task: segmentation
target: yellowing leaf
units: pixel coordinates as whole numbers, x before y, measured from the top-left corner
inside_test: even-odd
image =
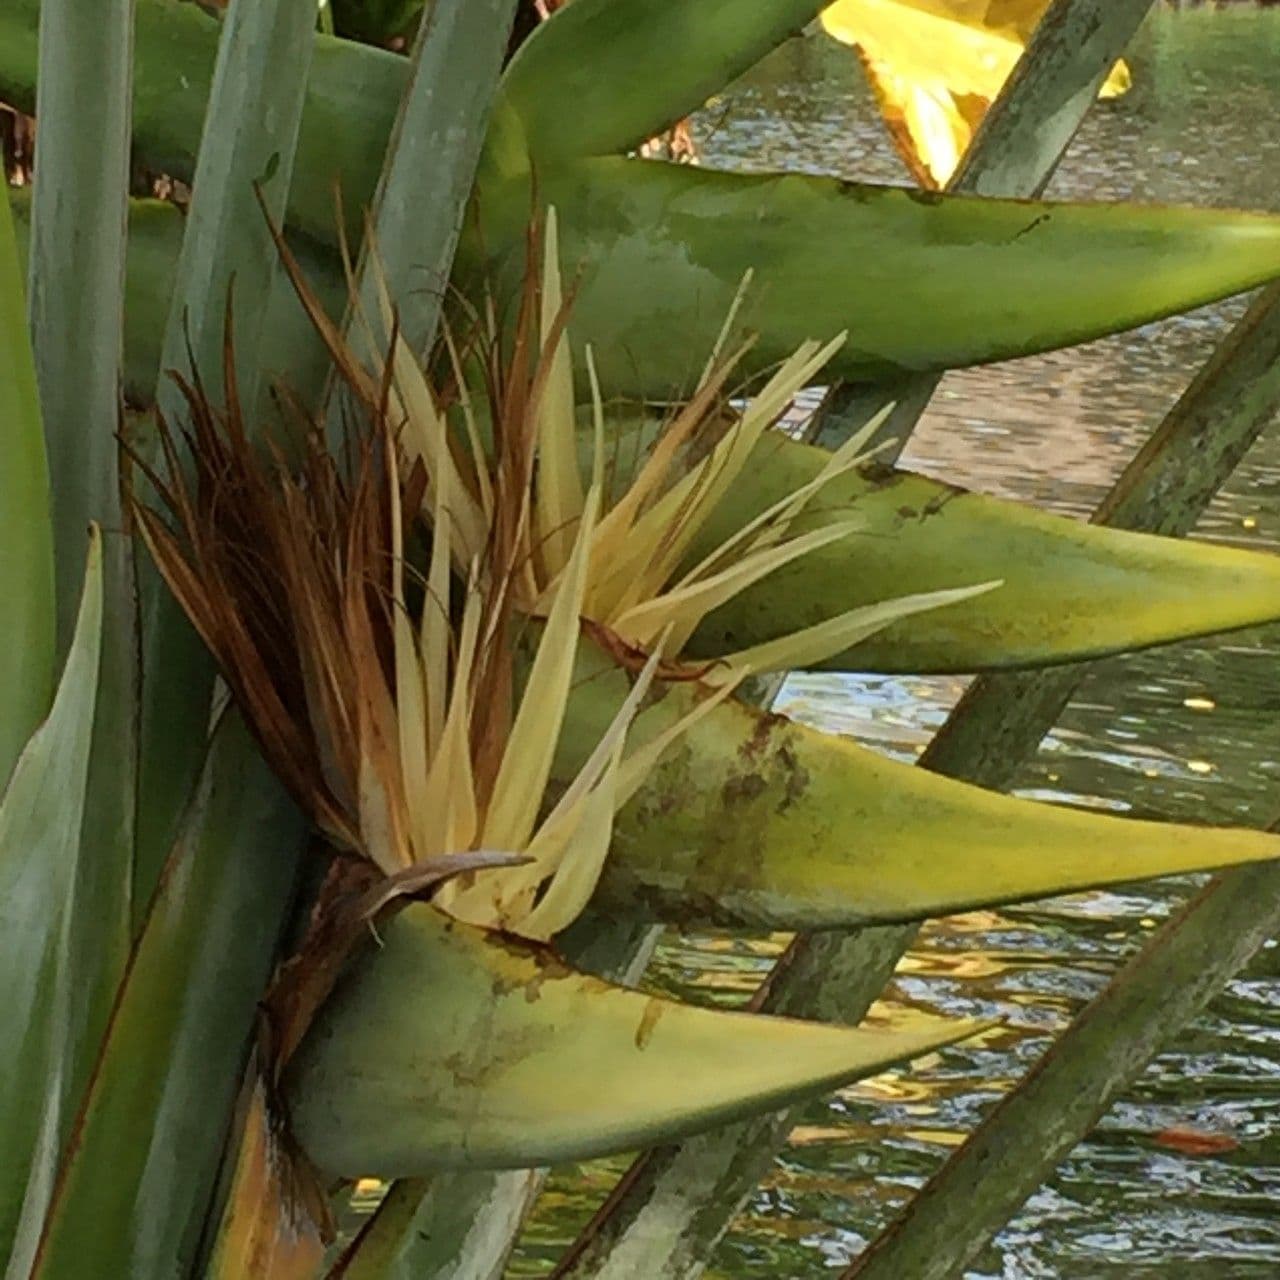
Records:
[[[823,12],[821,21],[829,34],[859,50],[892,138],[914,176],[923,186],[942,187],[954,173],[978,125],[1019,59],[1050,0],[838,0]],[[1116,96],[1130,88],[1130,74],[1123,60],[1115,65],[1102,90],[1102,96]]]
[[[241,1100],[245,1110],[243,1125],[234,1154],[231,1182],[217,1228],[210,1259],[204,1274],[208,1280],[240,1280],[251,1275],[278,1280],[309,1280],[319,1271],[325,1255],[324,1232],[325,1206],[312,1177],[297,1161],[282,1137],[282,1126],[270,1110],[265,1084],[255,1068]]]
[[[285,1087],[296,1137],[325,1176],[417,1176],[442,1168],[510,1168],[578,1159],[665,1142],[866,1076],[984,1029],[981,1023],[916,1014],[891,1027],[848,1028],[690,1007],[621,988],[569,970],[555,954],[448,921],[427,904],[412,904],[384,930],[384,944],[352,967],[339,998],[328,1001],[291,1065]]]
[[[504,752],[482,838],[487,847],[523,849],[532,834],[550,770],[573,669],[586,576],[588,546],[599,494],[589,494],[575,546],[549,617]]]
[[[711,576],[680,585],[628,610],[611,621],[619,634],[649,648],[663,628],[673,628],[667,656],[676,657],[701,618],[749,586],[789,563],[855,531],[861,522],[854,521],[812,531],[779,545],[760,550]]]
[[[448,709],[438,748],[430,762],[423,801],[427,814],[435,816],[433,839],[418,849],[419,858],[471,847],[479,835],[469,737],[472,708],[470,694],[473,664],[481,613],[479,596],[473,592],[468,597],[458,638],[458,651]],[[456,891],[456,885],[446,885],[440,892],[446,894]]]
[[[856,608],[802,630],[738,652],[725,659],[725,667],[708,674],[712,682],[721,677],[722,670],[743,672],[806,669],[848,648],[894,622],[917,613],[942,607],[981,595],[1000,586],[1001,582],[987,582],[970,587],[907,595],[872,605]]]
[[[575,920],[588,903],[598,881],[611,843],[613,814],[617,806],[617,787],[623,742],[620,737],[604,777],[588,796],[583,807],[579,834],[572,856],[561,861],[539,902],[519,924],[522,936],[547,941]]]
[[[425,844],[430,824],[423,794],[432,744],[428,736],[428,690],[434,686],[424,682],[424,668],[405,600],[404,573],[403,516],[395,450],[389,449],[393,570],[393,635],[397,713],[398,745],[410,840],[415,847]],[[424,618],[432,618],[432,610],[428,607]]]
[[[564,318],[555,212],[553,207],[547,213],[540,321],[543,361],[549,361],[546,380],[536,411],[538,418],[539,473],[536,502],[543,537],[537,549],[551,574],[560,572],[568,561],[584,503],[576,445],[573,375],[567,341],[563,333]]]

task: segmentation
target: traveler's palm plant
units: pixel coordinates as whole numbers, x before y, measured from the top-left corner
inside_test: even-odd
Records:
[[[1280,841],[1257,833],[1125,821],[1008,799],[923,774],[736,702],[741,672],[802,664],[963,671],[1066,660],[1259,622],[1280,615],[1280,570],[1269,557],[1085,528],[879,466],[857,442],[833,456],[768,431],[795,388],[816,375],[875,376],[1042,350],[1184,308],[1280,274],[1280,223],[1266,216],[933,199],[794,176],[758,180],[636,162],[621,153],[687,111],[817,11],[816,4],[686,6],[578,0],[531,39],[504,75],[454,282],[521,302],[486,332],[487,381],[464,342],[424,363],[397,330],[418,281],[391,278],[369,342],[336,323],[348,295],[332,244],[332,179],[356,208],[371,194],[407,65],[375,51],[318,39],[296,157],[286,122],[301,106],[305,62],[248,75],[229,33],[212,77],[218,25],[191,6],[148,0],[138,6],[134,143],[141,161],[190,179],[206,94],[243,96],[234,120],[211,111],[199,159],[212,171],[276,127],[286,139],[230,196],[259,178],[295,236],[294,284],[239,274],[234,295],[262,300],[242,403],[239,352],[211,369],[199,357],[245,246],[270,245],[262,221],[217,217],[222,188],[196,180],[192,219],[149,203],[132,211],[123,345],[97,345],[139,406],[166,399],[168,428],[131,427],[134,511],[157,564],[224,673],[236,707],[210,706],[205,669],[143,577],[142,684],[130,702],[116,662],[134,610],[110,448],[89,496],[61,481],[74,434],[56,379],[40,382],[61,536],[55,577],[64,625],[55,651],[49,509],[9,211],[0,212],[0,410],[16,467],[0,478],[0,565],[20,638],[1,669],[0,969],[17,1003],[0,1070],[0,1240],[10,1276],[319,1274],[328,1192],[360,1176],[415,1178],[433,1170],[528,1167],[664,1141],[852,1080],[976,1029],[946,1020],[852,1030],[702,1010],[645,997],[577,971],[556,950],[585,906],[622,920],[799,928],[894,920],[1150,875],[1276,857]],[[110,269],[72,290],[42,226],[82,173],[45,158],[29,217],[38,369],[68,367],[58,324],[113,298]],[[42,101],[75,91],[52,54],[78,7],[72,0],[5,0],[0,9],[0,94],[34,107],[37,12],[45,20]],[[616,465],[612,398],[641,395],[669,404],[629,477]],[[129,851],[123,865],[102,861],[104,796],[136,767],[133,738],[104,736],[119,708],[141,721],[142,761],[110,847]],[[556,205],[561,257],[578,275],[569,301],[525,232],[532,208]],[[90,198],[70,201],[101,261],[119,260],[123,218]],[[156,373],[198,308],[186,396]],[[260,11],[293,36],[312,15],[281,1]],[[103,49],[127,29],[128,5],[102,22]],[[42,136],[56,157],[61,117],[50,107]],[[753,383],[742,406],[724,402],[733,378]],[[83,583],[82,514],[96,519]],[[291,392],[282,416],[254,386]],[[978,286],[994,269],[1006,280],[999,301]],[[257,20],[233,3],[227,31]],[[306,859],[300,809],[319,839]],[[173,720],[191,688],[199,714]],[[323,443],[336,419],[349,447]]]

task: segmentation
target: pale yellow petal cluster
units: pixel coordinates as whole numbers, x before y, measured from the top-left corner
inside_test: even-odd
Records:
[[[797,534],[790,527],[828,482],[862,462],[880,419],[834,453],[820,474],[690,564],[695,539],[769,430],[845,341],[806,341],[725,424],[728,380],[748,342],[725,355],[746,278],[693,396],[664,424],[630,481],[605,492],[603,402],[589,351],[583,355],[592,404],[589,477],[584,481],[565,295],[560,276],[555,211],[548,214],[536,317],[538,361],[515,406],[490,404],[488,421],[476,411],[456,344],[447,344],[456,387],[446,408],[397,331],[385,290],[380,311],[389,354],[380,373],[406,464],[422,470],[422,513],[395,511],[394,630],[399,777],[373,773],[362,790],[362,833],[378,833],[378,846],[408,848],[414,864],[471,849],[523,854],[524,863],[455,878],[437,891],[436,903],[463,920],[545,940],[570,924],[591,897],[611,840],[613,817],[680,734],[724,699],[750,673],[818,661],[902,616],[966,597],[993,584],[909,597],[855,610],[742,653],[727,655],[706,673],[709,691],[684,718],[630,754],[626,736],[661,663],[675,663],[701,620],[744,588],[859,527],[855,518]],[[548,787],[568,708],[583,619],[644,660],[629,693],[570,784],[546,813]],[[482,654],[503,640],[493,630],[512,614],[540,621],[537,645],[496,757],[475,740],[495,687],[481,682]],[[433,536],[421,622],[413,627],[406,599],[403,526],[420,513]],[[455,580],[465,581],[460,627],[454,632]],[[402,486],[393,474],[394,505]]]

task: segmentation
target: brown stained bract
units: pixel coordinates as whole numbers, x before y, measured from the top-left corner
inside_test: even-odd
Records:
[[[648,651],[628,642],[607,627],[585,617],[582,621],[582,631],[587,635],[624,670],[637,674],[644,668],[651,656]],[[659,701],[665,696],[666,686],[675,683],[695,683],[703,681],[710,673],[723,664],[715,659],[699,663],[682,660],[659,660],[654,672],[655,681],[647,703]]]
[[[781,783],[781,795],[775,807],[777,813],[785,812],[802,798],[808,786],[809,774],[800,764],[795,752],[786,742],[776,746],[771,743],[771,726],[762,720],[751,737],[742,747],[739,754],[747,763],[748,772],[736,774],[725,781],[721,789],[722,799],[727,810],[752,802],[769,792],[777,792]],[[776,720],[785,721],[785,717],[775,716]]]
[[[722,800],[726,809],[731,809],[739,805],[749,803],[760,797],[768,789],[768,783],[764,777],[754,772],[736,776],[726,780],[721,789]]]
[[[783,796],[777,807],[777,812],[782,813],[789,809],[802,800],[810,782],[810,774],[799,762],[797,755],[789,745],[783,745],[778,752],[778,758],[784,768],[786,779]]]
[[[296,1151],[272,1099],[272,1090],[254,1060],[249,1066],[238,1112],[240,1124],[231,1181],[206,1272],[207,1280],[242,1280],[246,1277],[270,1277],[274,1280],[308,1280],[315,1275],[336,1232],[326,1192],[304,1156]]]
[[[774,745],[773,740],[775,733],[787,730],[791,723],[787,717],[779,713],[765,711],[760,713],[755,717],[751,733],[743,742],[739,749],[739,753],[747,767],[753,767],[772,752]]]
[[[339,855],[332,859],[310,913],[301,943],[281,966],[263,1002],[270,1080],[277,1083],[315,1016],[349,963],[375,941],[375,927],[359,912],[359,901],[380,881],[377,869],[363,859]]]
[[[524,998],[526,1003],[533,1004],[541,997],[543,986],[549,982],[559,981],[575,975],[573,970],[551,948],[541,948],[536,953],[538,967],[536,974],[524,983]]]
[[[635,1034],[635,1041],[636,1048],[642,1051],[646,1048],[652,1036],[657,1024],[667,1007],[667,1002],[660,999],[651,997],[646,1004]]]

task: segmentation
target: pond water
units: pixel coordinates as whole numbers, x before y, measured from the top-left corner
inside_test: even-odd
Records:
[[[1186,878],[933,921],[901,965],[885,999],[935,1010],[1003,1019],[999,1034],[848,1089],[811,1107],[789,1148],[722,1246],[711,1274],[735,1279],[827,1276],[854,1257],[1084,1002],[1194,886]],[[986,1277],[1271,1277],[1280,1275],[1280,948],[1264,951],[1149,1070],[1006,1230],[971,1275]],[[1266,628],[1108,662],[1091,678],[1017,785],[1021,794],[1146,816],[1263,825],[1280,813],[1280,628]],[[1237,301],[1064,353],[948,376],[910,446],[907,463],[933,475],[1077,516],[1087,513],[1243,307]],[[1052,196],[1280,208],[1280,12],[1159,10],[1132,50],[1136,87],[1126,99],[1094,109],[1054,181]],[[903,170],[885,140],[850,53],[816,37],[788,44],[695,122],[704,162],[746,169],[792,168],[901,182]],[[791,680],[781,703],[792,716],[911,760],[963,690],[963,680],[820,675]],[[669,937],[648,982],[693,1001],[739,1003],[757,986],[785,938]],[[1254,448],[1201,525],[1197,536],[1280,550],[1280,430]],[[538,1275],[590,1211],[625,1161],[559,1169],[510,1275]],[[1193,1157],[1163,1148],[1154,1137],[1174,1125],[1229,1137],[1232,1150]]]

